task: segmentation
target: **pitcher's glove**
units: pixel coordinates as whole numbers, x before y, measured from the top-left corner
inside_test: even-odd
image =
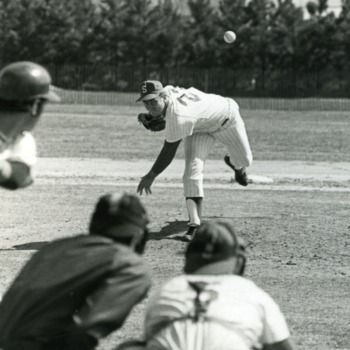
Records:
[[[148,130],[155,132],[161,131],[165,129],[165,119],[162,115],[155,117],[148,113],[140,113],[137,118],[140,123]]]

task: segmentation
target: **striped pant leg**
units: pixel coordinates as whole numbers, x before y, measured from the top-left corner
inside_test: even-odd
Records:
[[[185,164],[185,168],[183,176],[184,193],[185,197],[204,197],[203,182],[203,172],[204,164],[209,153],[213,146],[215,141],[214,137],[210,134],[206,133],[197,133],[184,138]]]
[[[235,110],[235,121],[227,128],[221,131],[215,133],[215,139],[226,146],[229,154],[231,163],[238,167],[249,167],[253,160],[252,152],[250,146],[243,119],[241,117],[238,110]]]

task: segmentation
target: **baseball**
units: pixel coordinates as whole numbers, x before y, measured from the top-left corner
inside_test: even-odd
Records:
[[[232,31],[226,31],[224,34],[224,40],[225,42],[230,44],[234,42],[236,39],[236,34]]]

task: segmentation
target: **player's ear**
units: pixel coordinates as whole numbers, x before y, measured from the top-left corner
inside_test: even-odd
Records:
[[[238,255],[236,260],[236,264],[234,274],[236,274],[242,276],[243,276],[245,270],[246,260],[245,256],[243,255]]]
[[[36,98],[38,99],[34,99],[32,102],[28,107],[30,113],[32,117],[38,118],[42,113],[44,108],[45,103],[47,102],[45,99],[41,98]]]
[[[144,253],[145,247],[149,238],[149,229],[146,227],[144,230],[141,240],[135,245],[134,249],[136,253],[140,254],[140,255]]]

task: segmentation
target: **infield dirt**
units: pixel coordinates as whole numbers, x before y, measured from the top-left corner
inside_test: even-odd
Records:
[[[350,262],[350,133],[348,112],[316,111],[263,111],[242,109],[242,115],[245,121],[254,156],[253,166],[247,171],[253,182],[245,189],[234,182],[232,173],[222,160],[225,150],[219,145],[214,149],[205,166],[205,199],[203,209],[204,220],[226,220],[233,223],[246,242],[248,249],[247,277],[269,292],[279,304],[287,319],[294,340],[300,350],[350,350]],[[0,208],[1,218],[0,245],[0,293],[4,292],[22,266],[35,251],[51,240],[86,232],[91,213],[98,197],[108,192],[126,191],[135,193],[139,178],[146,173],[160,150],[163,140],[162,134],[147,133],[137,122],[136,115],[143,109],[139,106],[52,105],[35,130],[41,157],[36,170],[37,179],[34,185],[24,190],[12,192],[1,190]],[[150,294],[167,279],[181,273],[186,244],[179,239],[188,226],[181,181],[184,163],[181,144],[176,158],[170,166],[154,183],[152,196],[141,196],[151,216],[151,233],[145,257],[153,272],[153,285]],[[134,309],[124,327],[101,342],[100,350],[112,350],[123,339],[141,336],[145,300]]]
[[[290,326],[293,339],[301,350],[313,350],[350,349],[348,336],[350,315],[349,294],[350,287],[349,248],[350,222],[349,163],[267,162],[256,162],[248,172],[254,176],[265,176],[272,179],[272,183],[253,183],[244,188],[233,182],[230,170],[221,161],[207,161],[205,182],[206,194],[203,211],[204,220],[226,220],[233,223],[248,245],[248,259],[247,276],[271,294],[280,305]],[[135,192],[139,178],[152,165],[148,160],[125,162],[106,159],[40,158],[37,170],[37,181],[32,187],[20,192],[2,191],[0,208],[2,224],[0,258],[0,292],[4,292],[23,264],[35,251],[51,240],[80,233],[86,231],[92,210],[97,198],[106,192],[119,191]],[[151,293],[167,279],[181,273],[185,244],[180,238],[187,228],[187,218],[182,192],[181,178],[183,159],[174,162],[154,184],[152,196],[141,196],[151,216],[151,234],[145,257],[153,272],[153,285]],[[143,313],[147,299],[133,310],[127,322],[122,329],[101,342],[100,350],[111,350],[123,339],[141,336]]]

